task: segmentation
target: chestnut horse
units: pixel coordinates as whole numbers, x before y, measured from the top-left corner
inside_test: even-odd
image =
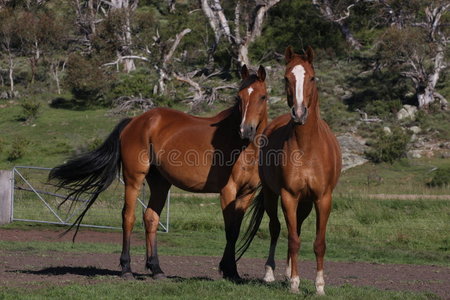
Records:
[[[130,262],[130,237],[135,221],[136,200],[144,181],[147,180],[151,193],[150,200],[144,214],[146,237],[146,266],[152,273],[154,278],[165,277],[158,260],[156,235],[161,213],[169,190],[172,184],[186,191],[201,193],[219,193],[225,226],[227,243],[219,266],[225,278],[239,278],[235,258],[235,247],[243,216],[260,182],[258,172],[258,158],[259,150],[255,137],[262,133],[267,124],[267,94],[265,81],[266,73],[262,65],[256,74],[250,74],[246,66],[241,69],[242,80],[235,105],[209,118],[197,117],[167,108],[158,108],[152,109],[135,118],[122,120],[99,148],[80,157],[74,158],[65,164],[58,166],[51,171],[49,178],[58,180],[57,186],[69,189],[71,192],[66,199],[79,198],[82,193],[88,193],[92,195],[87,206],[71,227],[78,225],[99,194],[107,188],[116,177],[121,166],[125,185],[125,201],[122,213],[123,244],[120,262],[123,277],[133,277]]]
[[[270,220],[269,226],[271,238],[269,254],[266,264],[266,273],[264,278],[266,282],[274,281],[273,271],[275,267],[274,255],[277,241],[280,231],[280,225],[277,214],[278,198],[281,194],[281,203],[288,231],[288,252],[286,276],[290,279],[290,290],[297,293],[299,289],[299,279],[297,261],[297,257],[300,246],[300,237],[302,223],[310,213],[314,204],[316,215],[316,237],[314,245],[317,266],[316,289],[318,294],[324,294],[324,281],[323,277],[326,227],[330,212],[332,199],[332,192],[337,183],[341,169],[341,156],[338,142],[326,123],[320,118],[318,95],[313,64],[313,50],[309,47],[304,55],[295,54],[291,46],[286,49],[285,56],[287,64],[285,74],[287,98],[291,113],[280,116],[271,122],[264,132],[268,139],[266,145],[261,146],[260,163],[260,171],[262,190],[252,203],[253,212],[249,227],[244,238],[244,245],[239,249],[240,257],[249,246],[258,229],[265,210],[269,216]]]

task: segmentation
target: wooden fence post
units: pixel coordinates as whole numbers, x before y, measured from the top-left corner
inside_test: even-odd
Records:
[[[12,188],[13,172],[8,170],[0,170],[0,225],[10,223],[12,220]]]

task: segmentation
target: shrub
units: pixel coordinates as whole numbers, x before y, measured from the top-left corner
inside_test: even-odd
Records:
[[[435,171],[431,180],[427,185],[431,187],[442,187],[449,186],[450,184],[450,167],[446,167],[448,168],[440,168]]]
[[[39,112],[40,107],[40,103],[35,100],[28,99],[26,100],[20,104],[22,109],[22,114],[19,119],[20,119],[26,122],[30,122],[37,118],[37,116]]]
[[[8,154],[8,158],[7,156],[8,161],[14,161],[23,157],[30,142],[26,139],[21,137],[17,137],[12,143],[10,152]]]
[[[392,163],[397,160],[398,160],[406,155],[407,145],[410,139],[409,135],[404,132],[401,128],[393,128],[391,134],[386,134],[382,129],[378,129],[373,140],[370,142],[371,150],[366,152],[366,156],[372,161],[376,163],[385,162]]]
[[[94,105],[104,104],[104,95],[110,84],[110,78],[100,67],[100,62],[93,58],[88,58],[78,54],[73,54],[69,56],[67,70],[67,74],[64,81],[66,86],[68,87],[75,98],[81,105],[89,106]]]
[[[402,105],[402,103],[399,99],[395,99],[393,100],[375,100],[371,102],[367,103],[363,110],[370,116],[378,116],[382,118],[386,118],[395,116],[396,115],[392,114],[397,112],[401,109]]]
[[[149,76],[145,74],[132,73],[130,74],[124,75],[122,79],[115,85],[113,87],[111,91],[108,95],[108,100],[111,101],[121,97],[127,96],[133,98],[133,97],[148,98],[152,97],[153,92],[152,89],[153,85],[150,83]]]

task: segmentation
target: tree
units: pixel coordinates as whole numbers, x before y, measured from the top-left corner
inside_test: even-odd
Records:
[[[63,21],[48,11],[32,10],[33,11],[24,10],[19,13],[18,16],[16,28],[21,47],[21,54],[29,57],[31,73],[31,83],[34,83],[37,65],[42,56],[46,52],[54,52],[55,49],[60,48],[60,46],[64,41],[63,35],[65,31],[62,25]]]
[[[360,42],[354,37],[351,31],[346,22],[346,20],[350,17],[351,9],[359,2],[362,0],[337,1],[323,0],[312,0],[313,5],[317,7],[324,18],[330,22],[335,23],[344,36],[349,46],[355,50],[360,50],[362,46]]]
[[[239,65],[251,65],[248,54],[249,47],[261,34],[264,20],[269,9],[281,1],[279,0],[259,0],[245,1],[237,0],[234,4],[234,22],[233,20],[234,31],[231,30],[230,22],[226,16],[220,0],[200,0],[201,7],[204,14],[208,20],[210,26],[214,34],[214,42],[211,48],[213,52],[221,40],[225,39],[227,43],[231,46],[233,55]]]
[[[385,32],[381,39],[380,54],[386,61],[400,69],[401,74],[413,82],[416,93],[419,108],[426,108],[437,99],[439,99],[443,108],[447,105],[446,99],[436,91],[436,86],[440,78],[442,71],[447,68],[446,51],[449,43],[448,26],[444,26],[443,19],[448,16],[450,5],[447,1],[413,1],[415,6],[421,8],[418,10],[408,10],[403,7],[396,6],[397,1],[394,0],[390,1],[383,1],[383,5],[389,11],[384,15],[393,16],[385,19],[389,21],[390,26]],[[403,13],[406,11],[410,12],[407,14]],[[399,12],[394,9],[401,10]]]
[[[74,0],[74,6],[77,17],[76,19],[79,31],[83,36],[82,41],[87,48],[87,52],[91,52],[93,47],[94,39],[98,37],[98,24],[107,22],[110,30],[112,29],[115,41],[116,53],[117,58],[123,65],[123,70],[128,73],[136,69],[134,60],[126,57],[133,55],[132,51],[133,47],[132,28],[132,21],[133,15],[138,6],[139,0],[113,0],[109,1],[103,0]]]
[[[5,57],[8,63],[8,76],[9,78],[10,92],[12,96],[14,93],[14,71],[15,65],[14,58],[15,54],[14,43],[14,39],[16,36],[16,26],[17,22],[16,17],[14,13],[8,9],[0,10],[0,18],[3,22],[0,22],[0,46],[2,51],[0,53],[0,58]]]

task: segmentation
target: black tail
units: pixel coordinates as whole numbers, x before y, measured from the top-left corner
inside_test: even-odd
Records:
[[[75,201],[80,200],[81,195],[84,193],[89,195],[88,204],[70,227],[64,234],[71,230],[75,225],[77,228],[72,240],[75,240],[81,222],[87,212],[102,191],[104,191],[114,180],[120,170],[121,155],[120,154],[120,134],[122,131],[131,120],[131,118],[122,119],[114,129],[101,146],[94,150],[77,157],[73,158],[66,163],[56,167],[51,170],[49,176],[49,180],[57,180],[56,186],[71,191],[59,206],[69,200]]]
[[[257,196],[253,200],[249,213],[251,213],[251,218],[247,229],[243,236],[242,235],[241,241],[242,245],[237,249],[236,254],[236,263],[240,259],[247,250],[256,235],[261,223],[265,211],[264,204],[264,197],[262,189]]]

